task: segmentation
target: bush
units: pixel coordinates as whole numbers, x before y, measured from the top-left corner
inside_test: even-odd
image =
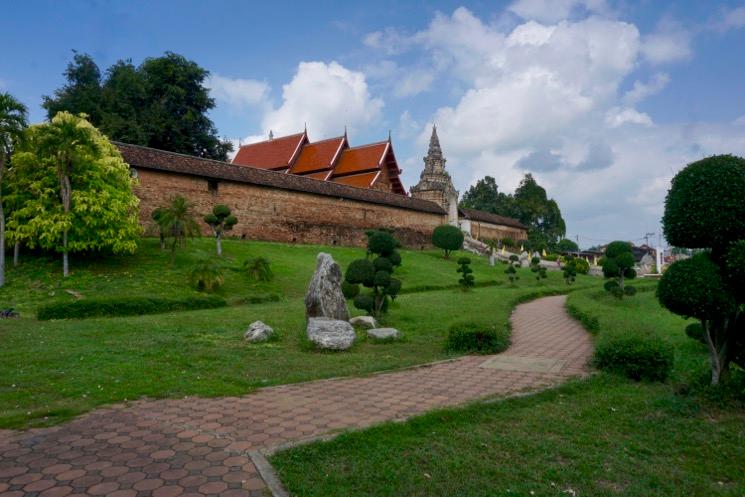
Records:
[[[691,338],[702,343],[706,344],[705,332],[704,328],[700,322],[695,322],[686,326],[685,331],[686,335]]]
[[[594,363],[597,368],[605,371],[620,374],[635,380],[664,381],[668,376],[672,368],[674,360],[674,351],[671,345],[658,336],[651,333],[638,332],[602,333],[596,347]]]
[[[508,237],[506,237],[501,239],[501,242],[504,247],[510,248],[515,246],[515,242],[512,238]]]
[[[630,242],[618,241],[614,241],[607,246],[602,261],[602,270],[605,278],[615,278],[618,282],[618,287],[605,288],[618,298],[623,298],[624,294],[630,296],[636,293],[632,290],[627,291],[625,285],[625,279],[632,279],[636,277],[636,271],[633,269],[635,262]]]
[[[389,300],[394,301],[401,289],[401,281],[391,276],[396,268],[401,264],[401,256],[396,249],[401,244],[387,231],[367,231],[368,241],[367,254],[368,258],[355,260],[350,263],[345,274],[342,291],[347,299],[351,298],[355,307],[378,317],[387,311],[389,304]],[[360,284],[373,290],[371,295],[360,294]],[[370,256],[378,256],[371,262]]]
[[[209,259],[204,259],[196,263],[191,270],[189,278],[192,285],[199,291],[212,292],[218,289],[224,282],[223,272],[221,266],[215,262]]]
[[[510,344],[510,335],[509,331],[506,327],[501,329],[494,325],[471,322],[454,323],[449,329],[448,336],[446,340],[446,350],[450,351],[465,352],[474,352],[484,354],[493,354],[501,352],[507,349]]]
[[[244,261],[242,267],[243,269],[251,280],[261,282],[268,282],[272,280],[274,276],[270,266],[270,262],[265,257],[254,257]]]
[[[83,319],[93,317],[106,317],[140,315],[223,307],[228,304],[222,297],[214,296],[200,296],[172,299],[153,297],[137,297],[102,299],[85,299],[67,303],[58,303],[46,305],[39,308],[36,318],[40,320],[61,319]]]
[[[459,283],[465,292],[475,285],[475,279],[473,275],[473,271],[470,267],[471,262],[470,258],[466,257],[460,257],[457,262],[459,266],[457,270],[458,273],[461,273],[462,277],[459,279]]]
[[[432,234],[432,242],[434,246],[443,249],[445,253],[445,259],[449,258],[450,252],[461,249],[464,241],[464,235],[460,228],[447,224],[435,228]]]

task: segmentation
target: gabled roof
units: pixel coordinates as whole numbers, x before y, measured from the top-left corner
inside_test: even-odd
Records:
[[[349,175],[333,178],[330,180],[336,183],[344,184],[361,188],[371,188],[381,173],[380,171],[374,171],[365,173]]]
[[[307,142],[307,136],[305,132],[241,146],[231,164],[247,166],[264,169],[285,169],[292,165],[300,152],[303,144]]]
[[[491,224],[512,227],[520,229],[527,229],[527,227],[518,220],[513,218],[503,216],[479,210],[466,208],[459,208],[462,217],[466,219],[477,221],[486,222]]]
[[[338,176],[349,174],[355,174],[381,168],[389,143],[387,141],[355,147],[345,149],[342,153],[338,163],[334,169],[334,178]]]
[[[440,206],[432,202],[377,190],[350,186],[329,181],[321,181],[298,175],[281,173],[275,171],[232,164],[225,162],[201,158],[134,145],[113,142],[123,156],[125,162],[134,168],[150,169],[205,178],[257,185],[266,187],[360,201],[441,215],[447,214]]]
[[[303,147],[299,156],[290,169],[289,172],[293,174],[303,174],[323,170],[327,170],[333,167],[334,163],[342,153],[342,149],[346,146],[346,137],[342,136],[308,144]]]

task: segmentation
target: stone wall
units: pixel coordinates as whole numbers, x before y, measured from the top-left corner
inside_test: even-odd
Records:
[[[496,225],[479,221],[469,220],[471,237],[481,240],[500,240],[507,237],[511,238],[514,240],[527,240],[527,234],[525,230],[506,226]]]
[[[229,206],[238,219],[238,223],[233,229],[229,236],[271,241],[353,246],[364,246],[366,242],[365,230],[373,228],[392,228],[396,230],[396,237],[407,247],[418,248],[430,246],[432,229],[446,222],[446,216],[437,214],[320,195],[227,181],[212,182],[212,190],[207,179],[188,175],[138,168],[139,185],[135,189],[135,193],[140,199],[140,220],[148,234],[155,235],[156,231],[150,216],[155,207],[164,206],[173,195],[180,194],[195,204],[195,211],[201,219],[216,204],[224,204]],[[202,222],[203,235],[211,233],[208,226]]]

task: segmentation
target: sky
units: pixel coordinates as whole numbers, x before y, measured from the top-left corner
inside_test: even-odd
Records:
[[[495,177],[501,191],[512,192],[527,171],[557,200],[567,223],[567,235],[586,247],[616,239],[642,242],[646,233],[660,234],[665,195],[673,175],[688,163],[710,155],[728,153],[745,156],[745,1],[580,0],[436,1],[255,2],[237,1],[86,1],[68,2],[28,0],[3,4],[4,46],[0,59],[0,91],[9,91],[29,107],[31,122],[43,121],[42,98],[64,84],[63,73],[75,50],[92,55],[103,71],[121,58],[136,62],[171,51],[186,56],[211,72],[207,84],[217,104],[210,115],[222,137],[244,143],[301,131],[306,124],[311,141],[341,135],[346,127],[352,145],[387,139],[389,130],[407,189],[418,181],[432,126],[436,122],[448,169],[461,194],[485,174]]]

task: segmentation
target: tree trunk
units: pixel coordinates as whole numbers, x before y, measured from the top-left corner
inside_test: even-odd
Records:
[[[222,256],[222,243],[221,245],[222,240],[222,236],[221,234],[217,234],[216,236],[217,254],[218,256]]]
[[[2,206],[2,193],[1,189],[5,163],[5,153],[0,151],[0,225],[0,287],[3,287],[5,282],[5,218]]]
[[[71,202],[71,184],[69,174],[63,174],[60,179],[60,184],[61,188],[60,193],[63,206],[66,217],[69,217]],[[69,265],[68,242],[68,233],[69,229],[66,227],[63,233],[63,277],[69,277]]]
[[[160,248],[161,250],[165,250],[166,246],[165,241],[165,236],[162,230],[160,230]]]
[[[709,352],[711,371],[711,386],[717,385],[723,380],[727,378],[729,373],[729,355],[727,339],[727,323],[714,322],[708,321],[701,321],[704,328],[706,341]]]
[[[14,267],[18,267],[19,263],[20,247],[20,241],[16,241],[14,245],[14,252],[13,261]]]

